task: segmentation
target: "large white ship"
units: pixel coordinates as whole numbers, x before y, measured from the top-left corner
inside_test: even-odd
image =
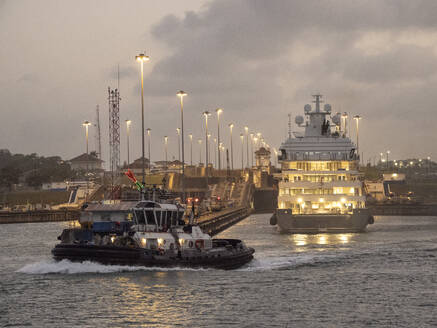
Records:
[[[305,117],[297,115],[295,122],[300,127],[304,127],[304,132],[291,132],[291,122],[289,122],[289,135],[287,140],[281,144],[279,159],[282,168],[281,179],[279,183],[278,207],[270,222],[273,225],[277,225],[281,232],[298,233],[343,232],[360,232],[365,230],[367,225],[373,223],[373,218],[365,207],[365,195],[363,191],[363,186],[358,169],[359,159],[355,145],[347,136],[346,130],[347,118],[346,114],[339,114],[331,115],[331,107],[328,103],[321,109],[322,98],[321,94],[316,94],[313,101],[315,108],[308,104],[304,106]]]

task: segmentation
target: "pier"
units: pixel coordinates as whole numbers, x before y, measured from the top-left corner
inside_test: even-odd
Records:
[[[26,223],[47,222],[73,221],[78,219],[80,214],[79,210],[33,210],[35,211],[12,212],[8,212],[0,213],[0,224]]]

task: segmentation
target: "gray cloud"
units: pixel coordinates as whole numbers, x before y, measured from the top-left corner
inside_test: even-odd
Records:
[[[365,115],[368,135],[363,148],[367,152],[380,152],[372,145],[390,130],[391,139],[380,142],[380,147],[391,147],[400,156],[405,156],[413,151],[400,144],[391,145],[397,136],[403,141],[406,130],[420,129],[423,122],[423,115],[430,115],[434,99],[424,91],[437,88],[436,41],[432,33],[437,31],[437,3],[433,1],[268,1],[222,1],[211,1],[210,6],[199,12],[188,12],[181,18],[172,15],[164,17],[152,30],[153,37],[169,46],[172,52],[166,59],[161,59],[147,79],[157,83],[150,92],[154,95],[164,97],[183,85],[195,92],[195,97],[192,101],[196,107],[220,104],[233,116],[256,129],[262,130],[277,147],[286,133],[286,112],[300,113],[302,105],[310,100],[310,93],[320,89],[338,108]],[[410,43],[400,40],[401,34],[407,31],[430,35],[429,45],[416,45],[413,38]],[[368,52],[365,46],[356,46],[364,35],[375,44],[376,52]],[[408,144],[428,144],[421,151],[433,152],[432,143],[420,136],[413,142],[409,139]],[[391,34],[387,41],[378,41],[378,32]],[[409,124],[398,123],[399,119],[406,119]],[[384,46],[380,50],[378,42]]]

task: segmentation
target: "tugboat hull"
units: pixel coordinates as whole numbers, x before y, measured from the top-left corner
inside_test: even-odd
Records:
[[[318,233],[349,233],[364,232],[368,224],[373,224],[373,218],[368,209],[355,209],[352,214],[334,215],[336,214],[314,214],[304,215],[306,214],[293,215],[291,209],[278,209],[275,215],[271,220],[271,224],[277,224],[280,232],[287,233],[293,233],[297,234],[301,233],[305,234]]]
[[[52,251],[54,259],[59,261],[65,259],[75,262],[89,261],[112,265],[124,265],[154,267],[198,267],[224,269],[226,270],[239,268],[253,259],[254,249],[246,247],[238,249],[233,247],[224,248],[205,251],[195,250],[194,252],[174,254],[161,253],[157,250],[153,251],[136,247],[108,246],[100,246],[89,244],[58,244]]]

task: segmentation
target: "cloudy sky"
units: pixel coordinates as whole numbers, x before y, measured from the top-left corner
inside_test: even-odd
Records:
[[[201,112],[219,107],[224,108],[222,133],[228,145],[228,122],[235,122],[235,136],[245,124],[253,131],[262,133],[270,145],[277,148],[287,135],[287,114],[299,115],[315,91],[324,94],[334,110],[363,116],[360,127],[360,146],[366,161],[389,149],[394,158],[437,156],[436,144],[437,36],[437,2],[416,0],[340,1],[239,0],[129,1],[40,1],[2,0],[0,4],[0,114],[0,148],[7,148],[14,152],[60,155],[67,160],[85,151],[84,131],[81,123],[85,120],[95,121],[95,108],[98,103],[101,110],[103,157],[108,162],[108,120],[107,87],[117,87],[117,64],[120,68],[121,120],[132,119],[131,150],[132,158],[140,156],[140,109],[139,68],[133,57],[144,50],[152,59],[145,67],[145,93],[146,125],[152,128],[152,160],[163,159],[162,141],[165,134],[170,137],[170,154],[177,157],[176,129],[179,125],[179,108],[176,90],[183,89],[189,94],[185,99],[185,118],[186,134],[193,133],[195,140],[203,136]],[[123,125],[121,143],[121,159],[126,160],[126,133]],[[94,132],[90,129],[90,148],[95,149]],[[216,120],[212,118],[213,134],[216,134]],[[194,150],[195,162],[199,157],[197,145]],[[355,129],[351,133],[355,140]]]

